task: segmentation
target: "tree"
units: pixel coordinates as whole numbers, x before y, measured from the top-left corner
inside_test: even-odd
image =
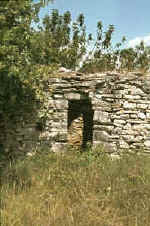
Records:
[[[32,44],[33,30],[31,26],[32,21],[38,22],[38,13],[41,7],[50,1],[46,1],[40,0],[35,3],[31,0],[7,0],[1,1],[0,8],[0,119],[1,117],[0,126],[1,133],[0,140],[0,151],[4,140],[7,142],[7,138],[9,137],[9,129],[15,130],[18,123],[20,123],[24,118],[24,120],[28,119],[28,115],[35,110],[36,97],[36,93],[31,81],[34,81],[33,77],[35,76],[36,72],[35,68],[31,61],[32,55]]]
[[[42,26],[39,29],[34,35],[33,43],[32,43],[34,47],[31,49],[35,52],[32,52],[33,60],[34,61],[39,64],[43,64],[47,65],[58,64],[67,68],[74,69],[77,67],[82,58],[86,52],[86,28],[84,22],[84,15],[82,14],[79,15],[76,21],[71,23],[71,15],[69,11],[66,12],[62,15],[60,15],[58,10],[53,10],[51,14],[44,17]]]
[[[96,72],[112,70],[115,68],[116,61],[113,52],[112,43],[111,43],[114,30],[114,26],[113,25],[109,25],[108,29],[105,31],[103,29],[103,25],[101,21],[100,20],[97,24],[97,35],[96,40],[94,44],[94,46],[91,52],[89,52],[89,54],[85,61],[84,61],[81,69],[80,70],[80,71],[85,72]],[[92,38],[90,34],[89,36],[89,40],[93,39]]]
[[[38,13],[41,7],[50,1],[45,1],[41,0],[34,4],[32,0],[26,0],[18,1],[20,0],[13,1],[11,0],[1,1],[0,10],[0,72],[7,71],[7,73],[14,73],[19,75],[22,80],[27,76],[27,72],[31,66],[31,48],[32,30],[31,25],[32,21],[38,22]]]

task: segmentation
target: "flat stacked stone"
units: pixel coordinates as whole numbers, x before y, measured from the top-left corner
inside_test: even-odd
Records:
[[[35,148],[36,145],[45,145],[49,148],[55,151],[61,150],[69,144],[80,146],[82,144],[83,138],[84,123],[79,116],[73,120],[70,126],[68,126],[68,117],[69,103],[72,101],[82,102],[84,104],[84,108],[88,109],[87,100],[91,103],[94,112],[92,130],[93,135],[92,142],[93,146],[100,145],[104,145],[109,152],[117,152],[131,150],[142,150],[149,153],[150,151],[150,78],[149,74],[143,75],[140,73],[130,73],[122,74],[113,72],[90,74],[83,74],[62,69],[54,76],[49,78],[45,90],[47,94],[47,116],[44,129],[40,131],[34,119],[33,123],[25,123],[20,129],[17,125],[13,132],[8,132],[8,136],[11,141],[15,140],[15,145],[19,148],[21,143],[24,148],[30,147],[30,149]],[[13,142],[9,145],[13,147]],[[7,143],[4,140],[3,143]]]

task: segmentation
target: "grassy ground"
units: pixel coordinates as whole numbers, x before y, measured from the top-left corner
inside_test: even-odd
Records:
[[[71,151],[61,154],[47,153],[41,154],[19,161],[14,164],[12,163],[3,171],[2,175],[0,215],[1,217],[1,226],[150,226],[150,220],[150,159],[146,157],[136,155],[124,156],[119,160],[112,160],[98,149],[93,152],[89,151],[82,153]]]

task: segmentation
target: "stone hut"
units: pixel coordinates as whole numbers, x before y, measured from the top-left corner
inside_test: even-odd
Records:
[[[40,146],[45,145],[52,150],[57,151],[62,150],[69,145],[79,148],[80,146],[84,148],[89,144],[94,146],[102,144],[109,153],[130,150],[142,150],[146,152],[150,152],[150,76],[139,73],[126,73],[122,74],[114,72],[108,73],[82,74],[82,73],[66,71],[62,71],[55,76],[49,78],[46,87],[48,116],[46,120],[44,129],[40,130],[39,125],[32,123],[32,125],[25,125],[25,129],[21,128],[16,130],[15,139],[18,143],[18,148],[19,150],[20,144],[29,151],[34,150],[36,146]]]
[[[133,73],[121,74],[112,72],[110,73],[83,74],[76,72],[62,72],[56,77],[50,78],[48,86],[53,88],[53,95],[49,97],[49,109],[51,113],[46,125],[45,132],[41,134],[47,140],[54,151],[61,150],[68,144],[76,147],[80,146],[85,147],[90,143],[94,146],[99,145],[103,145],[109,153],[127,150],[143,150],[146,152],[150,152],[150,76],[137,73]]]

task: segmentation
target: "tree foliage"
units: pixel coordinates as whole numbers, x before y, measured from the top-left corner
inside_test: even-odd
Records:
[[[0,119],[1,117],[0,126],[0,152],[2,149],[2,145],[3,141],[7,142],[7,139],[10,135],[9,129],[16,130],[18,123],[24,122],[22,120],[27,120],[31,112],[35,112],[36,98],[36,89],[34,88],[35,84],[33,77],[37,76],[35,68],[31,61],[32,50],[32,39],[34,31],[31,27],[31,23],[34,21],[38,21],[38,13],[40,9],[44,4],[44,1],[41,0],[35,3],[31,0],[21,0],[23,1],[15,0],[6,0],[1,2],[0,7]]]
[[[150,47],[145,46],[143,41],[141,41],[140,45],[139,45],[134,48],[124,48],[124,45],[126,41],[125,35],[122,39],[121,42],[116,44],[117,45],[112,45],[112,40],[114,29],[115,29],[113,25],[109,25],[108,29],[104,32],[103,27],[101,20],[97,24],[97,36],[92,50],[88,55],[81,68],[80,71],[88,73],[93,72],[100,72],[117,70],[122,71],[139,71],[145,72],[149,70],[150,68]]]
[[[45,65],[58,64],[67,68],[74,69],[77,67],[84,54],[86,53],[86,28],[84,22],[84,15],[82,14],[79,15],[75,22],[72,22],[71,15],[69,11],[66,12],[62,15],[60,15],[58,10],[54,9],[50,15],[46,15],[43,20],[42,26],[40,26],[38,31],[35,32],[33,42],[33,60],[36,63],[41,64],[41,63]]]

